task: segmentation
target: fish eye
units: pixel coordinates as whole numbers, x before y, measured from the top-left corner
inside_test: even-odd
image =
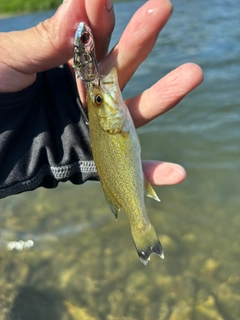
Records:
[[[90,36],[86,31],[85,34],[84,32],[80,38],[83,44],[86,45],[89,41]]]
[[[103,100],[102,96],[99,94],[98,93],[95,97],[95,103],[98,107],[99,106],[102,104]]]

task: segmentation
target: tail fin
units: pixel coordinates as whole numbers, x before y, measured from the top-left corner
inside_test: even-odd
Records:
[[[143,264],[146,265],[150,259],[150,255],[153,253],[157,254],[163,259],[164,259],[164,255],[162,246],[157,236],[153,226],[150,224],[146,229],[142,230],[139,233],[139,229],[136,230],[132,228],[132,234],[136,249],[140,259]]]

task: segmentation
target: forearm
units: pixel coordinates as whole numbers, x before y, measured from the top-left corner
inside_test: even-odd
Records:
[[[82,183],[89,179],[97,179],[96,170],[92,158],[88,129],[85,115],[77,102],[78,97],[73,80],[67,66],[63,68],[57,68],[38,74],[37,78],[33,85],[26,89],[16,93],[0,95],[0,164],[1,168],[0,175],[0,198],[25,191],[34,189],[40,186],[51,188],[56,187],[60,181],[64,181],[68,180],[78,184]]]

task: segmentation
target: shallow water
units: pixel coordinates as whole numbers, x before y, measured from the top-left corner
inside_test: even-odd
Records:
[[[42,189],[1,200],[0,231],[0,320],[35,319],[86,319],[116,320],[120,319],[187,320],[217,319],[236,320],[240,318],[240,217],[239,213],[240,203],[240,127],[239,94],[240,73],[239,54],[240,50],[238,25],[240,9],[236,5],[234,0],[224,1],[174,1],[174,12],[168,24],[161,34],[153,51],[137,72],[124,91],[124,96],[129,97],[145,89],[180,64],[190,61],[197,63],[204,69],[205,81],[175,108],[138,131],[142,146],[143,159],[158,159],[180,163],[187,169],[187,179],[182,185],[155,188],[161,200],[160,204],[149,199],[146,200],[149,215],[158,232],[165,251],[165,261],[153,256],[150,263],[145,268],[137,258],[126,217],[123,213],[116,222],[107,205],[98,183],[88,183],[82,186],[74,186],[68,183],[62,184],[55,190]],[[53,12],[49,12],[0,20],[0,31],[23,29],[51,16]],[[112,45],[116,42],[132,14],[144,2],[135,1],[115,4],[117,23]]]

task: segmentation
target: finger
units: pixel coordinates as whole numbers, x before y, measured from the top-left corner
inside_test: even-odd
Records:
[[[126,103],[128,106],[136,127],[142,126],[175,106],[179,101],[202,82],[203,78],[203,73],[200,67],[192,63],[188,63],[179,67],[171,72],[161,79],[155,84],[153,86],[137,96],[127,100]]]
[[[121,89],[123,88],[141,63],[148,55],[151,51],[156,41],[159,32],[165,25],[171,14],[172,6],[169,0],[149,0],[135,13],[125,30],[119,42],[100,66],[100,71],[104,74],[108,74],[108,73],[112,67],[116,67],[118,71],[119,83]]]
[[[59,8],[52,18],[46,20],[35,27],[24,31],[4,33],[1,34],[0,57],[0,64],[5,65],[3,78],[6,83],[6,86],[9,91],[8,85],[11,87],[12,78],[17,77],[20,84],[22,83],[22,87],[17,90],[23,89],[33,82],[35,78],[32,74],[53,68],[68,61],[73,55],[73,40],[78,23],[83,21],[89,24],[93,23],[96,18],[96,12],[89,9],[91,4],[98,12],[104,22],[98,25],[97,30],[95,24],[93,27],[93,32],[96,33],[96,37],[101,40],[96,49],[98,53],[99,59],[102,59],[107,49],[110,35],[114,25],[114,15],[113,10],[108,10],[106,6],[106,0],[95,0],[93,4],[87,2],[86,9],[84,0],[66,0]],[[14,71],[22,73],[21,78],[19,74],[15,74]],[[4,84],[1,83],[1,92]]]
[[[105,0],[105,4],[103,5],[102,1],[98,1],[98,3],[94,2],[94,6],[91,1],[85,0],[86,11],[88,18],[88,24],[90,27],[94,37],[96,57],[98,62],[101,62],[102,59],[106,57],[107,54],[112,32],[114,28],[115,22],[115,17],[113,9],[113,5],[111,0]],[[76,82],[81,102],[84,108],[86,108],[86,98],[85,83],[78,78]],[[73,61],[71,58],[69,65],[72,69]],[[101,14],[104,5],[106,10],[104,11],[104,15]]]
[[[143,168],[143,170],[147,178],[152,185],[169,185],[178,184],[184,181],[186,177],[186,173],[184,169],[184,168],[177,164],[165,162],[153,161],[144,161],[142,162]]]
[[[85,0],[86,10],[89,22],[89,25],[93,34],[94,38],[95,45],[96,55],[98,62],[99,62],[105,58],[107,54],[112,32],[114,28],[115,22],[115,18],[112,1],[108,0],[100,1],[94,1],[94,2],[87,0]]]

